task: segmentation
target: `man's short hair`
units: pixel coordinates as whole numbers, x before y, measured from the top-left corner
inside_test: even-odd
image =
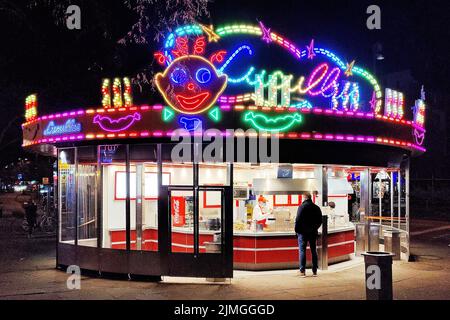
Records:
[[[306,192],[304,195],[307,200],[311,200],[312,198],[312,196],[310,192]]]

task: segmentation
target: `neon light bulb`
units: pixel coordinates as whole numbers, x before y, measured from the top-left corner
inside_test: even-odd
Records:
[[[227,60],[218,70],[221,72],[223,72],[227,67],[242,50],[247,50],[248,54],[251,55],[253,54],[251,47],[247,46],[248,45],[243,45],[234,51],[234,52]]]
[[[105,108],[111,108],[111,96],[110,79],[105,78],[102,82],[102,86],[101,90],[102,96],[102,106]]]
[[[308,87],[308,91],[312,96],[316,96],[320,94],[321,93],[320,89],[319,91],[312,91],[311,89],[317,86],[323,79],[327,73],[328,71],[328,64],[324,63],[320,65],[312,72],[312,73],[309,78],[307,85]],[[323,72],[318,76],[316,75],[321,71]]]
[[[268,106],[273,107],[277,106],[277,98],[278,94],[277,85],[277,81],[278,77],[275,75],[270,75],[269,78],[268,97]]]
[[[393,101],[392,94],[392,90],[388,88],[386,88],[385,93],[385,110],[384,115],[389,117],[392,113],[392,99]]]
[[[203,55],[205,51],[206,41],[205,43],[205,38],[204,36],[200,36],[196,38],[194,45],[194,54],[199,55]]]
[[[160,65],[164,65],[165,64],[167,59],[165,55],[162,53],[160,52],[156,52],[155,51],[154,56],[156,60]]]
[[[397,113],[397,117],[398,119],[402,119],[404,115],[404,98],[403,93],[399,92],[398,95],[398,102]]]
[[[256,74],[255,77],[255,104],[258,105],[264,105],[264,73],[260,73],[262,74]]]
[[[425,122],[425,116],[426,106],[424,101],[420,99],[419,99],[415,101],[414,114],[414,123],[421,127],[423,127]]]
[[[350,100],[350,106],[353,111],[357,111],[359,108],[359,98],[360,100],[359,85],[356,83],[352,83],[352,89],[350,93],[349,92]]]
[[[226,54],[227,54],[227,51],[223,50],[221,50],[211,55],[210,59],[211,63],[218,62],[218,63],[222,63]]]
[[[255,68],[254,67],[250,67],[249,69],[242,77],[234,79],[230,77],[228,77],[228,82],[236,84],[237,83],[242,83],[240,82],[246,81],[248,82],[249,77],[252,75],[255,70]]]
[[[113,104],[115,108],[118,108],[123,106],[122,95],[122,87],[120,78],[115,78],[113,84]]]
[[[177,37],[175,41],[175,49],[177,50],[172,50],[171,52],[174,56],[178,58],[183,56],[187,56],[189,53],[188,45],[188,41],[187,37]]]
[[[320,94],[321,92],[322,94],[331,88],[334,88],[336,84],[341,72],[339,68],[333,68],[332,70],[324,81],[320,90]],[[334,76],[334,77],[331,76],[335,75]],[[331,82],[330,80],[331,78]]]
[[[32,94],[32,95],[27,96],[25,100],[25,119],[27,122],[30,121],[35,120],[37,117],[37,96],[36,94]]]
[[[129,79],[130,78],[125,77],[123,78],[124,90],[124,94],[123,92],[124,100],[124,106],[126,107],[130,107],[133,105],[133,101],[131,83]]]
[[[290,106],[290,100],[291,102],[290,96],[290,92],[292,76],[284,76],[282,79],[281,98],[281,106],[288,107]]]

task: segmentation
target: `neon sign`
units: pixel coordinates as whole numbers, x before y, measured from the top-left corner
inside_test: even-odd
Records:
[[[125,130],[129,128],[137,121],[141,120],[141,116],[139,112],[135,112],[134,114],[121,117],[117,119],[114,119],[108,116],[96,115],[93,120],[93,124],[98,124],[103,131],[113,132],[117,132]]]
[[[47,126],[44,130],[43,134],[46,136],[60,135],[72,133],[79,133],[81,130],[81,124],[79,123],[74,119],[68,119],[65,123],[61,125],[57,125],[54,121],[50,121]]]
[[[423,127],[425,122],[425,110],[426,108],[425,103],[422,99],[418,99],[417,101],[416,99],[414,110],[414,122],[421,127]]]
[[[417,145],[422,146],[424,142],[425,137],[425,133],[423,132],[418,132],[420,131],[416,129],[415,128],[413,133],[415,141]]]
[[[164,72],[156,74],[155,81],[157,87],[166,102],[175,110],[183,114],[197,114],[207,111],[217,100],[219,96],[224,90],[227,84],[227,75],[219,75],[216,69],[212,63],[203,57],[194,55],[187,55],[175,59]]]
[[[287,117],[279,113],[275,117],[266,111],[276,107],[278,112],[289,109],[313,109],[317,107],[341,112],[369,112],[375,114],[378,120],[384,110],[386,117],[401,120],[404,114],[404,96],[399,93],[392,98],[388,91],[384,100],[384,92],[373,75],[357,64],[355,59],[345,61],[331,51],[318,46],[314,39],[307,43],[299,46],[277,33],[260,21],[257,25],[237,24],[217,27],[194,24],[178,27],[166,37],[163,48],[154,55],[159,63],[166,66],[165,70],[155,75],[156,86],[171,110],[182,115],[206,114],[214,122],[220,121],[215,112],[209,113],[215,103],[236,104],[266,108],[260,114],[253,112],[245,122],[255,128],[259,127],[279,131],[285,127],[289,128],[298,123],[298,119],[291,119],[292,113]],[[293,64],[302,63],[307,70],[303,75],[290,74],[281,69],[269,70],[269,64],[280,63],[277,59],[269,62],[262,50],[272,50],[273,47],[278,47],[290,53],[296,59]],[[170,122],[176,117],[166,110],[162,115],[163,121]],[[207,53],[211,42],[216,42],[213,53]],[[291,126],[285,126],[284,121],[292,120]],[[233,43],[233,37],[245,42]],[[383,101],[386,105],[383,110]],[[179,122],[183,126],[187,125]]]
[[[390,117],[392,117],[398,119],[402,119],[404,114],[404,102],[403,93],[387,88],[386,87],[385,100],[385,107],[384,112],[385,116]]]
[[[186,130],[191,132],[200,129],[202,129],[202,123],[201,119],[194,117],[195,118],[181,117],[180,116],[179,123],[183,125]]]
[[[105,109],[108,109],[114,106],[114,108],[129,107],[133,106],[133,101],[131,83],[130,79],[125,76],[122,80],[119,78],[114,78],[112,87],[112,91],[111,88],[110,79],[107,78],[103,79],[101,91],[102,95],[102,104]],[[123,86],[121,85],[123,81]]]
[[[27,121],[31,121],[36,119],[37,117],[37,95],[35,94],[33,94],[26,97],[25,102],[25,120]]]
[[[263,114],[255,113],[251,111],[244,113],[244,122],[249,122],[255,128],[259,130],[271,132],[282,132],[291,129],[295,125],[301,123],[302,119],[301,115],[297,113],[293,113],[289,114],[272,117],[269,117]]]

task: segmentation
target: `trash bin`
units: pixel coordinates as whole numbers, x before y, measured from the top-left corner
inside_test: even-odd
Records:
[[[374,224],[370,224],[369,231],[369,247],[368,251],[372,251],[376,252],[379,251],[380,227],[380,225]]]
[[[386,252],[370,251],[362,254],[364,256],[365,266],[365,275],[366,297],[367,300],[393,300],[392,261],[393,254]]]
[[[394,260],[399,260],[401,259],[401,255],[400,236],[401,232],[397,230],[385,230],[384,233],[384,251],[394,254],[393,259]]]

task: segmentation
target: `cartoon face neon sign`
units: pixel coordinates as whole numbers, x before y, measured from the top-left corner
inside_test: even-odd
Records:
[[[227,84],[227,75],[219,75],[213,64],[205,58],[195,55],[187,55],[175,59],[163,73],[156,74],[155,79],[156,86],[168,104],[177,111],[184,114],[198,114],[206,111],[214,104],[225,89]]]

